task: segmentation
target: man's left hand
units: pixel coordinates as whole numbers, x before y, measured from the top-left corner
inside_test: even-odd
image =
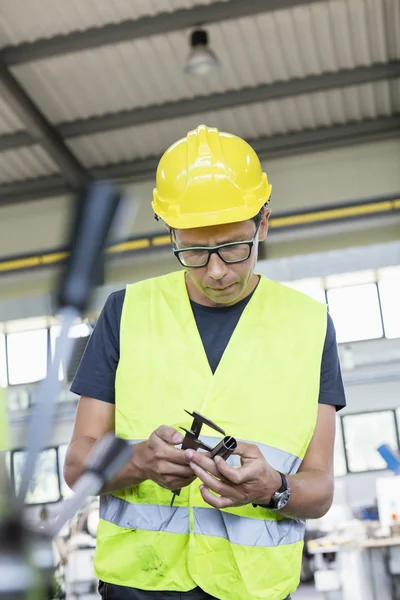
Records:
[[[232,507],[239,507],[250,503],[259,504],[268,504],[273,494],[281,485],[281,476],[267,462],[257,445],[243,442],[239,442],[233,454],[240,455],[241,467],[233,467],[227,464],[225,460],[218,456],[213,459],[208,457],[203,453],[187,449],[185,453],[189,461],[194,473],[204,484],[200,486],[201,494],[205,502],[218,509]]]

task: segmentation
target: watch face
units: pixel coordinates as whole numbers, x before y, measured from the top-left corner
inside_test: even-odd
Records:
[[[280,494],[279,493],[279,497],[277,500],[276,505],[278,510],[284,508],[288,502],[290,498],[290,489],[286,490]]]

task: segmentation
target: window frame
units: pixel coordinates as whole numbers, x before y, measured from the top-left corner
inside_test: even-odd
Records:
[[[56,504],[65,500],[62,494],[60,477],[59,470],[59,455],[58,450],[59,446],[52,445],[41,448],[41,452],[49,450],[55,450],[56,458],[57,487],[58,491],[58,499],[44,502],[24,502],[25,507],[35,507],[47,505],[51,505]],[[20,448],[15,448],[10,451],[10,473],[11,485],[12,489],[16,494],[15,481],[14,458],[14,454],[21,452],[26,452],[26,448],[22,447],[18,447]]]
[[[5,364],[4,373],[6,381],[5,380],[6,385],[4,389],[7,389],[9,385],[9,377],[8,358],[7,339],[7,335],[4,331],[0,331],[0,334],[4,336],[4,356]]]
[[[395,419],[395,431],[396,429],[398,447],[400,448],[400,403],[399,406],[394,409]]]
[[[334,471],[334,478],[336,479],[344,477],[349,474],[348,464],[348,460],[346,450],[344,431],[342,419],[343,419],[343,415],[337,415],[338,421],[337,420],[338,425],[335,431],[335,443],[337,438],[339,438],[339,442],[342,447],[345,464],[345,472],[341,475],[336,475]],[[338,427],[340,430],[340,436],[338,436]],[[335,459],[335,455],[333,458]]]
[[[379,473],[387,471],[387,467],[378,468],[374,469],[373,468],[367,469],[360,471],[354,471],[350,469],[349,459],[348,454],[346,443],[346,437],[344,424],[344,420],[348,417],[385,413],[392,413],[392,415],[394,420],[395,432],[397,436],[396,443],[398,444],[393,448],[398,451],[400,450],[399,427],[397,420],[396,408],[384,408],[379,410],[371,410],[351,412],[345,414],[340,416],[341,421],[343,438],[345,458],[346,463],[347,475],[356,475],[368,473]]]
[[[6,363],[7,381],[8,387],[13,388],[21,387],[25,386],[40,385],[47,377],[49,372],[49,368],[51,363],[51,354],[49,357],[50,345],[50,334],[49,327],[37,330],[30,330],[14,332],[13,331],[5,333],[5,343],[6,349],[5,353],[6,357]],[[10,371],[9,366],[10,362],[9,357],[9,343],[8,341],[9,335],[32,332],[33,331],[46,331],[46,374],[44,378],[36,380],[31,382],[19,383],[10,383]]]
[[[400,339],[400,336],[389,337],[388,338],[386,334],[385,321],[383,311],[381,298],[380,283],[386,280],[383,278],[377,278],[376,283],[378,294],[379,304],[381,316],[382,325],[383,331],[384,336],[383,334],[384,339],[393,340]],[[378,273],[377,276],[378,277]]]
[[[385,330],[382,309],[381,300],[379,292],[378,279],[374,282],[368,283],[358,283],[340,287],[326,288],[325,290],[326,302],[328,309],[330,315],[330,305],[328,299],[328,292],[332,290],[343,290],[347,288],[353,288],[368,285],[374,285],[376,289],[378,302],[380,320],[382,329],[382,334],[377,337],[370,337],[361,339],[353,340],[352,339],[344,342],[338,342],[339,345],[353,344],[358,343],[363,343],[376,340],[387,339],[385,334]]]

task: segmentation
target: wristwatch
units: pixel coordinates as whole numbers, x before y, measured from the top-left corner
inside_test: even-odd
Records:
[[[272,495],[270,503],[266,505],[253,504],[254,508],[258,506],[264,508],[272,510],[280,510],[288,504],[290,497],[291,492],[289,483],[287,478],[285,475],[278,471],[281,477],[282,483],[281,487]]]

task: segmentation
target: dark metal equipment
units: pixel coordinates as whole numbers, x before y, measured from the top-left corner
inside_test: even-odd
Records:
[[[23,512],[26,495],[34,473],[37,456],[47,442],[51,433],[56,400],[60,384],[58,375],[60,364],[69,364],[72,349],[69,329],[75,319],[84,313],[93,291],[99,266],[102,261],[107,240],[122,200],[121,194],[109,182],[93,182],[84,187],[77,196],[75,219],[71,224],[71,252],[58,288],[56,306],[61,322],[61,332],[49,373],[39,391],[34,412],[29,422],[26,447],[27,451],[17,497],[14,496],[8,484],[6,470],[0,466],[0,490],[2,495],[0,505],[0,600],[45,600],[50,590],[54,570],[52,546],[51,542],[63,526],[86,502],[88,497],[98,494],[105,482],[113,478],[116,472],[126,464],[132,452],[128,443],[110,433],[98,441],[87,458],[83,474],[77,481],[74,487],[75,494],[63,504],[52,522],[46,526],[30,527],[25,521]]]
[[[193,421],[190,430],[183,427],[179,428],[185,431],[185,436],[181,447],[183,450],[192,449],[196,451],[200,449],[204,450],[210,453],[210,457],[213,458],[218,455],[225,459],[229,457],[237,447],[237,442],[233,437],[225,435],[225,431],[208,418],[195,411],[191,412],[185,410],[189,415],[193,417]],[[225,436],[214,448],[212,448],[200,439],[201,430],[204,424]],[[170,506],[172,506],[176,496],[180,494],[180,489],[176,490],[173,490],[173,495]]]

